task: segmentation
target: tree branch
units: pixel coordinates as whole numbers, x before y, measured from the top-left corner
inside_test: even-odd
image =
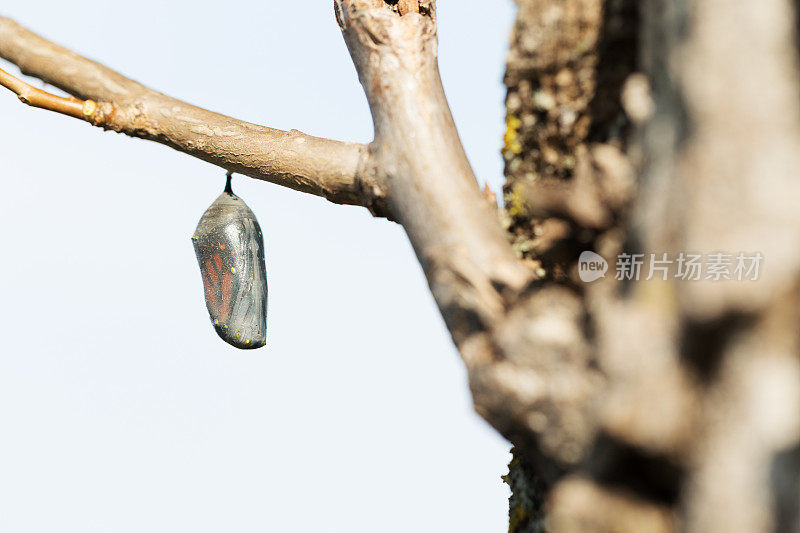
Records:
[[[382,1],[368,2],[361,0],[340,2],[340,22],[344,27],[344,35],[366,92],[375,125],[376,137],[369,149],[377,174],[386,177],[389,204],[406,230],[457,342],[477,329],[486,329],[504,310],[503,290],[520,291],[532,277],[514,255],[494,213],[483,198],[458,136],[439,77],[436,55],[436,27],[432,17],[412,12],[402,16]],[[470,315],[469,322],[463,319],[464,312]]]
[[[515,256],[493,210],[483,198],[460,141],[442,87],[437,60],[436,9],[433,1],[417,1],[417,9],[409,9],[407,4],[379,0],[335,0],[337,18],[366,93],[377,135],[370,147],[370,160],[377,178],[386,184],[389,209],[404,227],[428,279],[429,285],[468,369],[476,410],[511,441],[536,455],[542,450],[548,458],[543,469],[557,476],[559,466],[579,462],[589,450],[595,426],[591,419],[592,398],[603,381],[591,367],[591,356],[583,332],[584,309],[578,297],[566,288],[542,288],[535,275]]]
[[[81,98],[98,102],[86,119],[94,125],[162,143],[225,168],[342,203],[362,205],[400,222],[406,231],[451,334],[468,368],[476,409],[505,436],[535,458],[542,457],[540,471],[552,477],[586,457],[596,430],[591,409],[604,380],[594,366],[585,334],[585,307],[580,297],[567,287],[547,286],[516,257],[494,211],[482,195],[461,144],[440,80],[437,59],[436,8],[434,0],[335,0],[336,15],[368,99],[377,135],[369,147],[315,138],[294,131],[288,133],[249,124],[190,105],[147,88],[115,72],[49,42],[6,19],[0,18],[0,56],[18,65],[24,71]]]
[[[294,130],[286,132],[241,121],[191,105],[148,88],[106,67],[50,42],[4,17],[0,17],[0,57],[18,66],[24,74],[36,77],[67,92],[81,100],[61,98],[32,87],[3,72],[2,85],[12,90],[26,103],[86,120],[94,125],[136,137],[152,140],[234,172],[326,198],[335,203],[367,206],[374,214],[387,215],[383,207],[383,188],[363,173],[366,148],[362,145],[313,137]]]
[[[7,88],[19,96],[20,101],[30,106],[52,111],[77,118],[87,119],[92,114],[96,107],[96,103],[91,100],[83,101],[73,98],[66,98],[55,95],[34,87],[0,69],[0,85]]]

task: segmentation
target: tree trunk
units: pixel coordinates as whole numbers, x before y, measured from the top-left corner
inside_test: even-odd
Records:
[[[542,459],[517,448],[507,480],[511,486],[510,531],[800,531],[797,508],[800,503],[800,401],[798,255],[800,239],[800,114],[795,30],[796,6],[781,0],[725,2],[712,0],[520,0],[507,66],[506,220],[515,251],[544,273],[546,282],[572,290],[582,301],[594,361],[608,384],[592,407],[597,427],[593,442],[581,459],[555,476],[538,466]],[[757,282],[697,280],[654,279],[628,282],[614,279],[615,260],[623,252],[676,256],[683,252],[761,253],[764,257],[762,276]],[[575,263],[583,250],[594,250],[609,261],[609,275],[591,284],[579,282]]]

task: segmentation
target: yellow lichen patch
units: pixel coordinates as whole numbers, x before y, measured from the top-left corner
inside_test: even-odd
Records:
[[[506,193],[504,198],[508,214],[513,217],[522,215],[525,211],[524,190],[524,186],[520,183],[515,183],[510,192]]]
[[[519,138],[518,132],[522,124],[521,120],[512,113],[508,112],[506,116],[506,131],[504,137],[504,146],[502,150],[503,154],[518,154],[522,152],[522,147]]]

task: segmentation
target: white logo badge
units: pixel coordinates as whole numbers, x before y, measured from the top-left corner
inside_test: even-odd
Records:
[[[579,276],[582,281],[588,283],[595,281],[600,278],[604,278],[608,268],[608,263],[602,256],[592,251],[585,251],[580,254],[578,265]]]

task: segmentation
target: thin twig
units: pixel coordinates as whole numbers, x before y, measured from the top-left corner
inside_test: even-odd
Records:
[[[14,92],[22,102],[30,106],[47,110],[82,119],[87,120],[97,108],[97,104],[92,100],[82,100],[72,97],[67,98],[55,95],[32,86],[5,71],[0,68],[0,85]]]

